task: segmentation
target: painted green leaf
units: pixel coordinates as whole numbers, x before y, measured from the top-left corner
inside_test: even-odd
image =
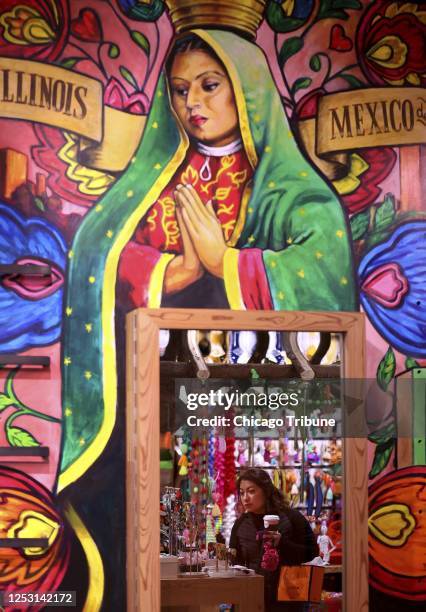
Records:
[[[319,54],[316,54],[312,56],[310,60],[310,68],[315,72],[319,72],[321,68],[321,58]]]
[[[293,94],[297,92],[298,90],[307,88],[311,85],[312,81],[312,79],[308,77],[299,77],[294,83],[291,89]]]
[[[268,3],[265,15],[268,23],[275,32],[286,33],[297,29],[302,26],[305,21],[304,19],[287,16],[282,7],[280,2],[275,2],[273,1]]]
[[[358,10],[362,9],[362,3],[358,0],[334,0],[335,7],[336,6],[337,6],[341,8],[353,9]]]
[[[120,50],[118,46],[112,43],[111,43],[108,49],[108,54],[111,59],[113,59],[117,58],[120,54]]]
[[[365,87],[365,84],[361,81],[355,76],[350,74],[344,73],[342,73],[338,75],[338,76],[343,79],[350,85],[352,89],[356,89]]]
[[[71,69],[75,66],[77,62],[78,62],[85,58],[77,57],[71,57],[61,60],[60,65],[64,68]]]
[[[295,54],[303,48],[304,42],[301,37],[291,37],[284,41],[279,54],[278,60],[281,67],[282,68],[289,58]]]
[[[18,447],[31,447],[40,446],[40,443],[33,437],[31,433],[21,428],[15,427],[10,427],[6,429],[6,436],[8,441],[11,446]]]
[[[350,220],[350,224],[352,235],[353,240],[359,240],[363,238],[368,230],[370,217],[368,209],[367,211],[363,211],[357,214],[352,216]]]
[[[150,44],[148,40],[141,32],[134,30],[130,33],[133,41],[146,52],[147,55],[149,55],[150,49]]]
[[[377,370],[376,377],[378,383],[380,387],[383,391],[386,391],[389,384],[393,378],[395,373],[396,365],[396,360],[394,352],[390,345],[387,351],[380,363]]]
[[[405,368],[407,369],[411,369],[420,367],[418,363],[415,359],[411,357],[407,357],[405,361]]]
[[[328,18],[335,18],[345,20],[347,20],[349,16],[346,10],[349,9],[353,9],[358,10],[362,8],[362,4],[357,0],[321,0],[319,9],[317,17],[317,20]]]
[[[13,383],[14,378],[17,372],[17,369],[13,369],[8,375],[6,381],[5,387],[5,391],[6,395],[10,397],[14,402],[18,402],[18,401],[14,392]]]
[[[396,438],[396,427],[393,421],[386,426],[375,431],[369,434],[368,439],[376,444],[381,445],[386,444],[391,438]]]
[[[125,67],[124,66],[120,66],[119,70],[124,79],[127,81],[137,90],[139,89],[137,82],[135,78],[131,72]]]
[[[389,462],[395,443],[395,439],[391,439],[386,442],[382,444],[377,445],[373,461],[372,467],[369,474],[369,478],[371,479],[375,477],[381,473],[385,468]]]
[[[0,412],[9,406],[10,406],[14,404],[14,400],[8,396],[4,394],[0,394]]]
[[[382,205],[378,207],[376,212],[375,219],[375,229],[382,230],[389,226],[393,221],[395,217],[395,200],[393,194],[386,194]]]
[[[38,209],[44,212],[45,210],[45,206],[43,200],[39,197],[37,195],[34,199],[34,202]]]
[[[139,89],[138,83],[132,73],[124,66],[120,66],[120,72],[121,76],[137,90]]]

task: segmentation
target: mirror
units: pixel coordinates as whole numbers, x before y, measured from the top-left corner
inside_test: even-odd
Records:
[[[231,528],[240,510],[234,484],[238,475],[251,466],[261,466],[284,495],[288,506],[298,509],[308,518],[317,541],[325,524],[331,530],[327,537],[343,542],[331,560],[324,588],[343,592],[346,611],[361,595],[367,599],[367,490],[365,456],[366,439],[341,439],[331,431],[316,440],[317,431],[282,426],[298,416],[290,407],[272,406],[270,400],[282,395],[292,396],[288,385],[310,385],[310,406],[321,394],[331,415],[334,382],[342,377],[361,378],[363,373],[362,316],[357,313],[285,313],[163,310],[159,311],[137,310],[128,316],[127,444],[128,554],[128,589],[137,582],[137,592],[131,597],[136,609],[158,610],[169,603],[170,580],[160,582],[159,551],[183,559],[190,573],[198,572],[202,565],[219,565],[218,561],[209,562],[209,543],[222,538],[228,545]],[[227,429],[216,411],[212,418],[207,405],[188,410],[188,397],[200,399],[202,391],[229,393],[231,380],[234,387],[232,427]],[[268,396],[270,412],[278,426],[273,428],[252,421],[265,411],[235,403],[235,389],[242,394],[253,389]],[[181,578],[173,587],[173,609],[189,610]],[[301,357],[297,362],[288,337],[297,330]],[[221,590],[221,601],[243,605]],[[251,581],[252,601],[263,588]],[[310,379],[309,371],[313,372],[317,389],[312,395],[312,383],[302,382]],[[317,349],[326,334],[329,338],[319,358]],[[198,588],[200,579],[192,582],[191,598]],[[227,461],[221,476],[219,463],[227,456]],[[356,521],[357,533],[349,528],[349,522]],[[162,560],[162,573],[172,567]],[[327,546],[322,546],[322,557],[328,556]],[[162,503],[160,520],[158,510],[160,495]],[[215,416],[218,427],[210,426]],[[199,587],[206,591],[208,580]],[[217,481],[211,491],[212,476]],[[306,401],[302,407],[306,417]]]

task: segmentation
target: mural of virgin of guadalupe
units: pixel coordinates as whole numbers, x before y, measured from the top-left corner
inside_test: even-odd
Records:
[[[355,310],[357,304],[347,223],[336,196],[300,153],[289,126],[263,52],[254,44],[230,31],[196,29],[175,40],[157,85],[142,141],[130,167],[99,204],[86,216],[75,237],[70,257],[63,351],[63,398],[70,415],[65,422],[63,455],[59,489],[76,479],[102,452],[115,422],[117,387],[114,318],[117,278],[132,307],[144,306],[219,307],[238,309],[315,310]]]

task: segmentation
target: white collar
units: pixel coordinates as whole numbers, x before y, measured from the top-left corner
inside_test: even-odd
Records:
[[[233,154],[241,150],[242,146],[241,138],[239,138],[225,146],[216,147],[208,146],[198,141],[196,144],[198,152],[204,155],[214,157],[220,157]]]

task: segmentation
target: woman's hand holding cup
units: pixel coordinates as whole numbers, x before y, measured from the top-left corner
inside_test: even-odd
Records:
[[[279,522],[280,520],[278,515],[265,515],[263,519],[264,523],[265,530],[263,533],[263,539],[271,544],[275,547],[278,547],[281,539],[281,534],[278,530]]]

